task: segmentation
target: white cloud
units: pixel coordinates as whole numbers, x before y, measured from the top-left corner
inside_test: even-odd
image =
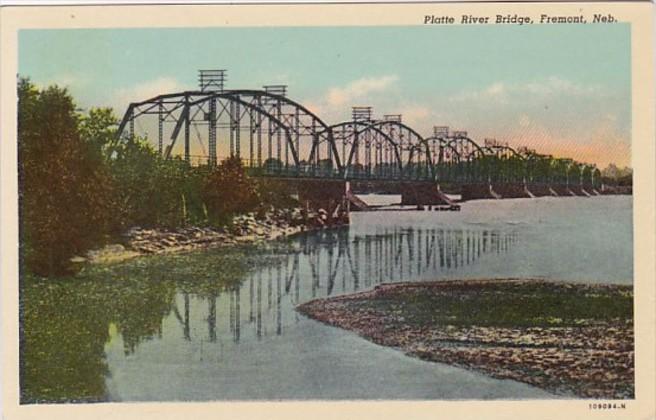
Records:
[[[362,78],[354,81],[343,87],[334,87],[329,90],[326,96],[326,102],[331,106],[340,106],[351,105],[355,101],[365,98],[368,94],[385,90],[398,80],[398,76],[394,75],[388,75],[379,77]]]
[[[545,80],[517,86],[519,92],[526,92],[535,94],[546,95],[566,94],[579,96],[586,95],[598,95],[602,93],[601,87],[593,85],[580,85],[572,82],[555,76],[551,76]]]
[[[494,100],[498,102],[501,101],[505,101],[509,88],[502,82],[496,82],[485,88],[478,90],[464,90],[447,98],[451,102],[461,102],[484,101]]]
[[[493,100],[498,103],[507,103],[516,97],[519,99],[526,100],[523,96],[528,94],[542,98],[558,96],[575,96],[580,97],[585,96],[589,97],[602,96],[603,92],[600,86],[592,85],[585,85],[577,84],[571,81],[554,76],[526,83],[511,84],[502,82],[496,82],[484,88],[477,90],[464,90],[450,97],[448,101],[455,102],[464,102],[480,100]]]
[[[531,124],[531,120],[529,116],[525,114],[522,114],[519,118],[519,126],[523,128],[529,127]]]
[[[630,156],[630,118],[627,109],[628,101],[624,92],[611,90],[592,83],[576,82],[553,76],[515,84],[499,81],[477,89],[463,90],[447,98],[447,102],[456,112],[455,121],[445,121],[446,125],[461,124],[476,141],[490,136],[509,143],[514,147],[527,146],[542,152],[564,157],[568,156],[582,161],[593,162],[603,166],[612,161],[628,165]]]
[[[401,114],[403,123],[411,127],[423,135],[431,134],[433,125],[440,125],[437,123],[445,118],[438,116],[438,110],[432,108],[423,104],[415,103],[410,103],[408,104],[401,104],[395,105],[391,103],[392,107],[388,109],[390,114]]]
[[[503,129],[504,134],[502,140],[515,147],[526,146],[541,153],[550,154],[556,157],[568,157],[586,163],[595,163],[599,167],[605,167],[610,163],[626,166],[630,165],[630,151],[631,145],[629,135],[620,125],[620,119],[614,114],[609,114],[588,120],[583,121],[585,129],[581,130],[574,127],[553,126],[552,124],[533,119],[524,114],[519,117],[519,123],[510,125]],[[526,126],[522,122],[528,123]]]
[[[350,119],[350,105],[374,105],[375,118],[382,118],[382,114],[402,114],[403,122],[425,135],[430,135],[433,125],[444,125],[468,131],[470,137],[481,142],[488,136],[515,147],[527,146],[540,152],[562,157],[571,157],[584,162],[595,163],[603,167],[610,162],[615,162],[621,166],[630,164],[630,121],[627,117],[623,93],[605,89],[592,83],[576,82],[553,76],[517,83],[498,81],[478,89],[464,90],[450,96],[429,98],[423,101],[402,102],[406,97],[395,90],[394,78],[360,79],[340,88],[330,89],[331,94],[309,102],[309,106],[329,123]],[[378,80],[378,83],[361,83],[365,80]]]
[[[431,114],[431,110],[425,106],[419,105],[409,105],[411,106],[404,107],[399,111],[402,115],[403,121],[410,125],[414,124],[418,124],[422,122],[428,118]]]
[[[134,102],[146,100],[161,94],[184,91],[188,88],[174,78],[170,77],[161,77],[156,79],[144,82],[127,88],[123,88],[116,91],[110,100],[111,104],[115,106],[115,109],[125,109],[130,102]]]
[[[52,83],[59,85],[59,86],[70,87],[74,86],[79,88],[87,83],[87,80],[76,75],[71,73],[65,73],[56,76],[53,80]]]
[[[58,74],[46,79],[33,81],[36,85],[44,88],[52,85],[56,85],[70,89],[78,89],[88,84],[90,80],[89,78],[82,75],[67,72]]]
[[[332,87],[328,89],[321,95],[313,98],[305,99],[301,101],[306,107],[319,116],[325,121],[330,124],[350,119],[352,106],[364,106],[383,103],[387,102],[386,94],[394,85],[399,79],[397,75],[384,75],[373,77],[365,77],[352,81],[345,85]],[[374,113],[378,113],[381,109],[374,109]]]
[[[502,83],[498,82],[491,85],[485,90],[485,94],[491,96],[496,96],[503,95],[506,90],[506,86]]]

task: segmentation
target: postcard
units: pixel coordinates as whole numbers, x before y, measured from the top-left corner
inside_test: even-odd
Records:
[[[644,419],[656,417],[654,362],[655,143],[652,3],[551,3],[441,3],[35,6],[2,8],[2,221],[3,416],[8,419],[51,418],[309,418],[589,418]]]

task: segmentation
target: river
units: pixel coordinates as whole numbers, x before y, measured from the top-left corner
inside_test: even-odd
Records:
[[[555,398],[545,391],[518,382],[493,379],[469,370],[414,359],[395,350],[375,345],[351,333],[317,323],[298,314],[293,307],[310,299],[370,289],[383,282],[433,280],[437,279],[526,277],[583,282],[633,284],[632,196],[607,196],[470,201],[462,204],[462,211],[389,211],[353,213],[351,227],[304,234],[257,250],[271,255],[271,263],[251,267],[236,286],[221,293],[196,293],[174,285],[165,308],[153,319],[141,319],[139,310],[118,314],[121,324],[150,323],[155,332],[136,339],[120,332],[115,322],[110,322],[101,350],[107,372],[103,375],[105,398],[114,401],[181,401],[306,399],[498,399]],[[380,203],[381,197],[362,197],[366,200]],[[216,268],[216,278],[222,277],[221,267]]]

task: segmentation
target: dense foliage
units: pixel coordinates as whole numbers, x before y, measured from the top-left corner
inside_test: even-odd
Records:
[[[228,158],[221,164],[209,171],[203,182],[201,197],[206,204],[210,221],[219,224],[224,224],[236,214],[242,212],[255,210],[258,204],[256,185],[255,181],[246,175],[240,159],[236,158]]]
[[[67,90],[55,86],[39,90],[28,79],[21,79],[18,89],[18,132],[20,200],[21,254],[26,267],[31,271],[42,276],[67,274],[71,269],[70,258],[133,226],[174,228],[185,225],[227,225],[235,214],[259,210],[267,206],[285,206],[293,204],[288,198],[282,199],[276,195],[285,188],[265,182],[258,183],[247,175],[239,159],[228,159],[215,167],[192,167],[180,158],[164,159],[145,139],[137,138],[119,142],[116,135],[117,119],[110,108],[94,109],[83,115],[78,112],[73,99]]]
[[[19,83],[18,137],[21,235],[22,256],[29,267],[35,272],[41,274],[59,274],[67,271],[67,262],[73,254],[83,251],[98,241],[111,224],[112,187],[111,174],[93,144],[83,136],[79,128],[81,122],[72,99],[65,89],[54,87],[39,91],[25,79]]]

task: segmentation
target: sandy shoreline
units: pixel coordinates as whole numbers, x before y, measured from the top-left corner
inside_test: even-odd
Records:
[[[587,285],[539,280],[505,279],[386,284],[367,292],[310,301],[297,307],[300,312],[323,323],[352,331],[375,343],[399,349],[409,355],[426,360],[445,363],[481,372],[499,379],[511,379],[534,385],[567,398],[634,398],[634,361],[631,287],[610,285]]]

